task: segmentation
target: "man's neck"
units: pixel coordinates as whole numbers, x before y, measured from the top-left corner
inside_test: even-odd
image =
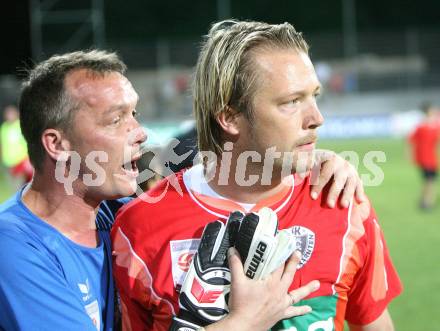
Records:
[[[99,204],[95,202],[87,202],[84,198],[76,194],[68,195],[63,186],[54,180],[43,176],[35,175],[34,179],[28,188],[23,192],[22,201],[35,215],[55,228],[68,238],[78,244],[89,247],[96,247],[99,242],[95,224],[96,215],[98,210]]]
[[[216,165],[212,164],[205,167],[205,177],[212,178],[208,183],[211,188],[218,194],[226,198],[237,202],[244,203],[255,204],[262,200],[268,198],[285,189],[287,184],[283,182],[281,175],[276,175],[272,171],[269,175],[270,178],[262,179],[268,176],[264,175],[263,167],[259,165],[248,166],[244,173],[244,169],[239,170],[246,175],[245,180],[252,178],[249,176],[256,176],[257,180],[251,185],[240,183],[240,178],[236,178],[237,164],[233,158],[231,162],[231,166],[229,171],[229,175],[227,177],[222,171],[221,160],[218,161]]]

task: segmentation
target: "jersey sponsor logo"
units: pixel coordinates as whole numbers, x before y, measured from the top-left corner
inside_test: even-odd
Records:
[[[188,271],[193,256],[197,250],[200,242],[200,238],[191,238],[193,239],[180,240],[176,240],[170,241],[170,249],[172,268],[172,275],[175,288],[180,288],[182,284],[187,271]]]
[[[294,226],[289,228],[294,236],[296,240],[296,250],[300,250],[302,257],[297,268],[299,269],[303,267],[307,262],[310,258],[313,252],[315,244],[315,233],[309,229],[305,227],[301,226]]]
[[[315,322],[310,324],[307,329],[307,331],[332,331],[334,330],[334,326],[333,319],[331,316],[328,320],[320,321]],[[288,328],[281,329],[278,331],[298,331],[298,329],[294,326],[292,326]]]
[[[83,295],[83,301],[86,301],[90,299],[91,295],[89,292],[90,292],[90,287],[88,278],[87,277],[85,283],[78,283],[78,286],[80,291]]]
[[[187,272],[188,271],[192,260],[194,255],[194,253],[183,253],[179,256],[178,260],[178,264],[179,268],[185,272]]]
[[[329,296],[322,296],[301,300],[299,305],[307,305],[311,307],[313,311],[312,313],[293,317],[293,318],[281,320],[269,330],[274,331],[331,331],[335,330],[335,324],[336,308],[338,300],[338,295],[331,295]]]
[[[85,309],[87,313],[91,319],[94,325],[98,331],[100,330],[101,322],[100,310],[98,301],[96,300],[93,301],[93,302],[85,306]]]

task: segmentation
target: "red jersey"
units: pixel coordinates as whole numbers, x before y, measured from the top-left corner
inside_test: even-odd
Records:
[[[436,170],[438,167],[437,153],[436,149],[438,142],[440,138],[440,126],[436,123],[422,123],[412,133],[409,138],[413,146],[413,157],[416,164],[421,167],[428,170]]]
[[[325,206],[325,196],[315,200],[310,199],[310,187],[307,179],[301,183],[296,183],[277,195],[255,205],[252,210],[257,210],[266,205],[277,213],[280,229],[289,228],[301,243],[302,259],[291,285],[290,290],[300,287],[315,279],[321,282],[320,289],[299,303],[312,306],[313,311],[309,314],[281,321],[271,330],[314,330],[319,327],[325,330],[343,330],[344,319],[354,324],[368,324],[379,317],[393,298],[401,292],[401,283],[393,266],[380,228],[374,212],[368,203],[352,203],[349,209],[336,208],[332,209]],[[181,171],[176,177],[181,189],[181,194],[165,179],[152,191],[148,192],[148,197],[163,197],[157,202],[152,204],[145,202],[145,196],[136,199],[120,211],[112,231],[114,262],[114,275],[120,292],[125,330],[167,330],[173,314],[178,312],[178,292],[193,255],[197,248],[204,226],[209,222],[219,219],[226,220],[232,210],[243,210],[241,205],[233,201],[198,193],[186,185]]]

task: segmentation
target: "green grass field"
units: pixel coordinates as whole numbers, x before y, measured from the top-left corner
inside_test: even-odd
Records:
[[[1,167],[0,170],[0,202],[2,202],[8,198],[13,192],[13,191],[8,185],[6,181],[6,172],[7,170],[5,168]]]
[[[368,151],[376,150],[385,152],[387,162],[379,164],[385,174],[383,183],[375,187],[366,187],[367,193],[374,205],[381,225],[385,234],[392,258],[404,284],[404,293],[389,306],[397,331],[434,331],[440,329],[440,213],[440,206],[428,213],[420,212],[417,207],[420,184],[419,173],[405,157],[405,145],[403,141],[395,140],[376,139],[369,140],[323,141],[319,147],[332,149],[338,152],[345,151],[356,151],[360,156],[361,161]],[[0,176],[0,200],[3,201],[11,192],[4,186],[4,178]],[[358,170],[362,174],[370,173],[361,165]],[[440,181],[438,185],[440,190]]]

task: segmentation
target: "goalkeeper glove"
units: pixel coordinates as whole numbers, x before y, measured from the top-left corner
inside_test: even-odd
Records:
[[[230,215],[226,227],[220,220],[209,224],[205,227],[199,247],[183,283],[179,300],[180,310],[178,316],[174,317],[170,330],[195,330],[200,327],[216,322],[225,316],[228,312],[227,304],[230,288],[231,275],[227,263],[227,250],[234,245],[244,263],[244,271],[249,278],[260,279],[269,274],[284,263],[296,249],[296,240],[292,233],[287,230],[277,231],[278,223],[276,213],[269,208],[263,208],[257,213],[250,213],[245,216],[239,212],[235,212]]]
[[[239,253],[244,264],[244,270],[246,275],[252,279],[260,279],[272,272],[284,263],[289,258],[296,248],[296,239],[290,231],[286,230],[278,231],[278,220],[275,212],[269,208],[266,207],[261,209],[258,213],[251,213],[245,216],[241,223],[235,244],[236,249]]]
[[[180,310],[178,316],[173,318],[171,326],[169,330],[173,331],[182,330],[195,330],[200,327],[213,323],[219,320],[228,313],[227,301],[230,289],[231,276],[227,261],[227,252],[229,248],[233,246],[240,222],[244,215],[240,212],[235,212],[230,215],[225,226],[221,221],[217,221],[207,224],[202,235],[200,244],[185,278],[180,292],[179,301]]]

